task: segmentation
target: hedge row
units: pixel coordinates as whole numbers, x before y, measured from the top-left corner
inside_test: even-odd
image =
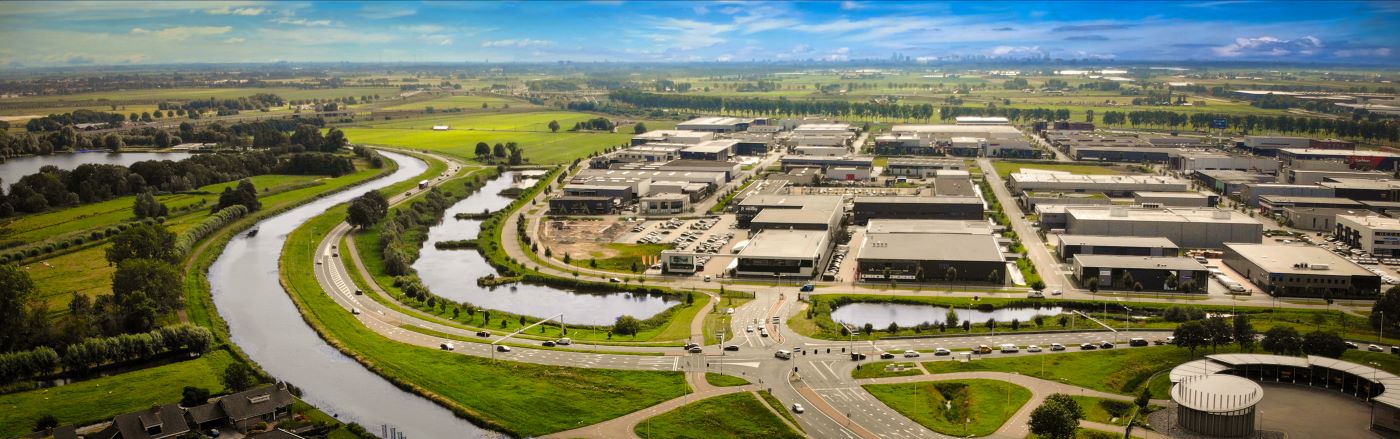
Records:
[[[168,353],[184,351],[199,353],[207,352],[212,343],[214,335],[206,328],[185,324],[162,327],[146,333],[120,335],[112,337],[92,337],[66,347],[61,355],[52,348],[42,347],[31,350],[0,354],[0,385],[6,385],[22,379],[46,375],[60,369],[71,372],[80,371],[111,363],[147,359]]]
[[[175,246],[180,255],[187,255],[193,248],[194,244],[206,237],[247,214],[249,209],[243,205],[234,205],[225,208],[212,215],[196,226],[181,234],[176,240]]]

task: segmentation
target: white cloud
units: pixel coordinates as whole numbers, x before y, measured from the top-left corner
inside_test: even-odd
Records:
[[[709,8],[702,4],[692,6],[692,12],[696,14],[701,16],[709,14]]]
[[[233,30],[232,26],[178,26],[155,30],[150,30],[138,27],[131,30],[130,33],[134,35],[152,35],[160,39],[183,40],[193,37],[211,36],[225,34]]]
[[[841,47],[821,57],[820,59],[826,61],[849,61],[849,57],[850,49],[846,47]]]
[[[239,37],[234,37],[224,40],[225,43],[233,44],[237,44],[246,42],[246,39]]]
[[[444,26],[429,24],[418,24],[416,25],[401,26],[398,28],[411,32],[428,34],[441,33],[445,30]]]
[[[864,7],[864,5],[855,1],[851,1],[843,1],[840,5],[841,10],[853,10],[860,9]]]
[[[386,19],[399,18],[414,15],[418,13],[417,9],[388,7],[378,5],[367,5],[361,9],[359,16],[372,19]]]
[[[273,23],[297,26],[330,26],[334,23],[328,19],[311,20],[299,18],[285,17],[278,17],[271,20]]]
[[[524,38],[522,39],[508,39],[489,41],[485,41],[481,43],[481,47],[518,47],[516,48],[546,46],[553,45],[554,41]]]
[[[1292,40],[1281,39],[1272,36],[1251,37],[1237,37],[1233,43],[1211,49],[1216,55],[1226,57],[1254,57],[1258,56],[1275,57],[1294,55],[1314,55],[1325,46],[1321,40],[1312,36],[1306,36]]]
[[[664,47],[685,50],[691,50],[718,45],[727,41],[722,35],[737,29],[737,25],[731,24],[713,23],[686,19],[666,18],[661,20],[655,27],[656,32],[647,36],[654,42]]]
[[[1043,55],[1044,53],[1039,46],[1003,46],[995,46],[987,52],[989,55],[999,57],[1021,57],[1037,55]]]
[[[251,16],[257,16],[263,14],[266,10],[260,7],[256,7],[234,8],[229,6],[225,6],[220,8],[209,9],[205,11],[207,14],[214,15],[228,15]]]

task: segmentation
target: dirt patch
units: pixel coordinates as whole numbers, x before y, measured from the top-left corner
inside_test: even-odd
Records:
[[[617,238],[635,226],[636,222],[621,221],[610,219],[593,221],[569,220],[545,220],[540,236],[550,249],[557,255],[567,253],[577,258],[591,257],[602,258],[617,256],[618,252],[605,246],[607,244],[615,242]]]

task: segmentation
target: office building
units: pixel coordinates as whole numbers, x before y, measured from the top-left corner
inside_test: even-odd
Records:
[[[1244,183],[1238,192],[1240,200],[1249,206],[1258,206],[1262,197],[1270,196],[1279,197],[1314,197],[1329,198],[1335,195],[1335,189],[1317,185],[1284,184],[1278,183]]]
[[[954,233],[867,233],[860,244],[856,258],[858,278],[863,281],[943,282],[1004,284],[1007,266],[996,237],[988,234]]]
[[[1180,249],[1170,239],[1158,237],[1097,236],[1091,235],[1068,235],[1062,234],[1053,236],[1058,240],[1057,253],[1061,259],[1067,261],[1079,254],[1172,257],[1179,256]]]
[[[1140,208],[1089,206],[1066,206],[1066,234],[1079,235],[1162,237],[1169,239],[1182,248],[1195,249],[1209,249],[1220,248],[1226,242],[1257,243],[1262,241],[1263,225],[1257,220],[1236,211],[1205,208]]]
[[[1311,207],[1285,207],[1280,214],[1282,218],[1279,222],[1286,226],[1309,231],[1331,233],[1336,229],[1336,215],[1377,216],[1374,212],[1366,210]]]
[[[1173,177],[1150,175],[1091,175],[1056,172],[1017,172],[1010,175],[1008,184],[1015,193],[1030,191],[1081,192],[1094,192],[1107,194],[1111,196],[1126,196],[1137,191],[1170,192],[1189,191],[1189,182]]]
[[[1133,193],[1134,205],[1153,205],[1161,207],[1213,207],[1218,203],[1219,197],[1214,195],[1207,195],[1197,192],[1166,192],[1141,191]]]
[[[1208,271],[1203,265],[1191,258],[1164,256],[1141,256],[1078,254],[1073,259],[1072,275],[1077,282],[1086,288],[1095,281],[1100,289],[1135,290],[1150,291],[1178,291],[1192,293],[1206,293],[1208,283]]]
[[[903,158],[895,157],[888,159],[885,171],[887,175],[894,176],[917,178],[929,178],[935,175],[938,171],[947,170],[966,170],[966,163],[960,159],[914,158]]]
[[[655,130],[636,135],[630,140],[633,146],[645,144],[658,143],[685,144],[696,144],[708,140],[714,139],[714,133],[710,132],[683,130]]]
[[[749,119],[729,117],[700,117],[676,124],[676,130],[683,130],[720,133],[727,133],[745,131],[753,121],[753,119]]]
[[[1334,234],[1339,242],[1355,248],[1359,248],[1369,254],[1381,257],[1395,257],[1400,256],[1400,219],[1388,217],[1343,214],[1336,216]]]
[[[1377,295],[1381,286],[1381,277],[1362,267],[1323,248],[1307,245],[1276,245],[1229,243],[1224,246],[1223,262],[1259,288],[1278,296],[1309,297],[1322,297],[1328,293],[1337,298],[1365,298]]]
[[[830,239],[827,231],[809,230],[762,230],[756,234],[738,254],[734,274],[740,276],[783,277],[791,279],[810,279],[823,269],[830,244]]]
[[[1290,166],[1297,161],[1321,160],[1346,162],[1352,169],[1367,170],[1393,171],[1400,160],[1400,154],[1374,150],[1353,150],[1319,149],[1306,148],[1308,149],[1279,149],[1277,154],[1283,166]]]
[[[1400,201],[1400,181],[1386,180],[1371,180],[1340,178],[1331,178],[1317,185],[1333,190],[1334,196],[1360,201]]]
[[[871,219],[928,219],[977,220],[983,218],[984,205],[981,199],[975,196],[856,196],[853,201],[853,219],[856,224],[865,224]]]

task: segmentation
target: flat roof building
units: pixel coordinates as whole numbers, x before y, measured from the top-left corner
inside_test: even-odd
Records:
[[[977,234],[990,235],[999,227],[986,220],[940,220],[918,219],[871,219],[865,229],[868,234],[934,233],[949,234]]]
[[[1234,170],[1197,170],[1190,175],[1203,185],[1225,196],[1241,193],[1246,185],[1260,183],[1274,183],[1278,180],[1276,176],[1257,172]]]
[[[1066,228],[1067,234],[1078,235],[1130,236],[1165,237],[1183,248],[1219,248],[1227,242],[1257,243],[1262,241],[1263,223],[1237,211],[1206,208],[1138,208],[1091,206],[1066,206]]]
[[[945,170],[965,170],[966,166],[964,161],[960,159],[916,158],[900,158],[896,157],[888,159],[885,169],[886,175],[920,178],[930,178],[938,171]]]
[[[1366,209],[1362,203],[1348,199],[1331,197],[1309,197],[1264,195],[1259,197],[1259,206],[1262,211],[1272,214],[1281,213],[1284,208],[1291,207],[1334,208],[1345,209]]]
[[[1400,161],[1400,155],[1388,152],[1371,150],[1358,150],[1320,149],[1306,148],[1308,149],[1278,149],[1278,157],[1285,166],[1290,165],[1295,161],[1318,160],[1338,160],[1346,162],[1354,169],[1364,169],[1390,171],[1395,169],[1396,163]]]
[[[778,194],[755,194],[744,198],[735,209],[737,222],[742,226],[746,226],[761,213],[768,210],[798,210],[822,212],[842,211],[844,203],[843,196],[831,195],[800,195]]]
[[[1169,239],[1160,237],[1138,237],[1056,234],[1058,241],[1057,252],[1061,259],[1067,261],[1079,254],[1106,255],[1153,256],[1179,256],[1179,247]]]
[[[1303,230],[1332,233],[1335,229],[1337,215],[1375,216],[1376,214],[1367,210],[1331,208],[1311,207],[1283,207],[1281,214],[1283,219],[1279,222],[1287,226]]]
[[[728,139],[721,139],[719,140],[707,140],[680,150],[680,159],[692,160],[727,161],[735,154],[736,145],[740,142],[738,140]]]
[[[975,196],[858,196],[853,199],[853,219],[856,224],[865,224],[871,219],[939,219],[962,220],[979,220],[983,218],[984,205],[981,199]]]
[[[1073,258],[1073,278],[1086,288],[1091,283],[1096,282],[1100,288],[1127,290],[1138,290],[1140,283],[1142,291],[1175,291],[1204,293],[1208,284],[1208,271],[1203,265],[1191,258],[1163,256],[1139,256],[1079,254]]]
[[[548,199],[549,211],[550,215],[608,215],[616,212],[618,199],[607,196],[593,196],[563,195]]]
[[[996,125],[1009,126],[1010,124],[1008,118],[1004,117],[960,116],[955,118],[957,126],[979,126]]]
[[[809,279],[822,269],[830,246],[830,239],[826,231],[808,230],[763,230],[756,234],[738,254],[734,274],[740,276],[784,277],[796,279]]]
[[[1154,204],[1163,207],[1214,207],[1218,202],[1218,196],[1209,196],[1196,192],[1169,192],[1139,191],[1133,193],[1134,204],[1141,205],[1149,205]]]
[[[781,166],[785,172],[793,168],[806,167],[811,167],[820,169],[824,172],[831,167],[840,167],[873,168],[874,158],[869,156],[844,156],[840,157],[820,156],[785,156],[780,159]]]
[[[752,119],[729,117],[700,117],[676,124],[676,130],[683,130],[726,133],[731,132],[745,131],[753,121]]]
[[[1261,199],[1266,196],[1299,197],[1316,197],[1329,198],[1334,196],[1336,190],[1324,186],[1316,185],[1283,184],[1278,183],[1244,183],[1240,188],[1238,192],[1241,200],[1248,206],[1259,206]]]
[[[1400,256],[1400,219],[1387,217],[1342,214],[1335,217],[1334,234],[1338,241],[1379,257],[1393,257]]]
[[[1124,195],[1140,191],[1169,192],[1189,191],[1189,182],[1178,178],[1152,175],[1094,175],[1048,172],[1017,172],[1010,175],[1009,184],[1013,191],[1017,193],[1029,191],[1088,192],[1097,192],[1113,195]]]
[[[1169,160],[1170,168],[1174,170],[1184,171],[1211,170],[1234,170],[1258,173],[1277,173],[1279,166],[1278,160],[1270,157],[1262,157],[1224,153],[1215,151],[1190,151],[1180,153]]]
[[[636,145],[656,143],[695,144],[714,138],[714,133],[708,132],[685,130],[654,130],[632,136],[631,145]]]
[[[1229,243],[1224,246],[1223,262],[1260,288],[1280,296],[1311,297],[1321,297],[1328,291],[1335,297],[1363,298],[1377,296],[1381,283],[1379,276],[1352,262],[1320,247],[1299,245],[1276,245]]]
[[[1342,179],[1371,180],[1384,180],[1392,178],[1392,174],[1383,172],[1365,171],[1312,170],[1302,169],[1290,169],[1287,173],[1287,182],[1293,184],[1317,184],[1326,181],[1334,181],[1333,178]]]
[[[1388,180],[1370,180],[1343,178],[1330,178],[1318,185],[1332,190],[1335,196],[1360,201],[1400,201],[1400,181]]]
[[[1004,285],[1007,265],[996,237],[988,234],[944,233],[867,233],[862,240],[856,259],[857,265],[857,276],[864,281],[938,281],[954,283],[990,283],[996,285]]]

